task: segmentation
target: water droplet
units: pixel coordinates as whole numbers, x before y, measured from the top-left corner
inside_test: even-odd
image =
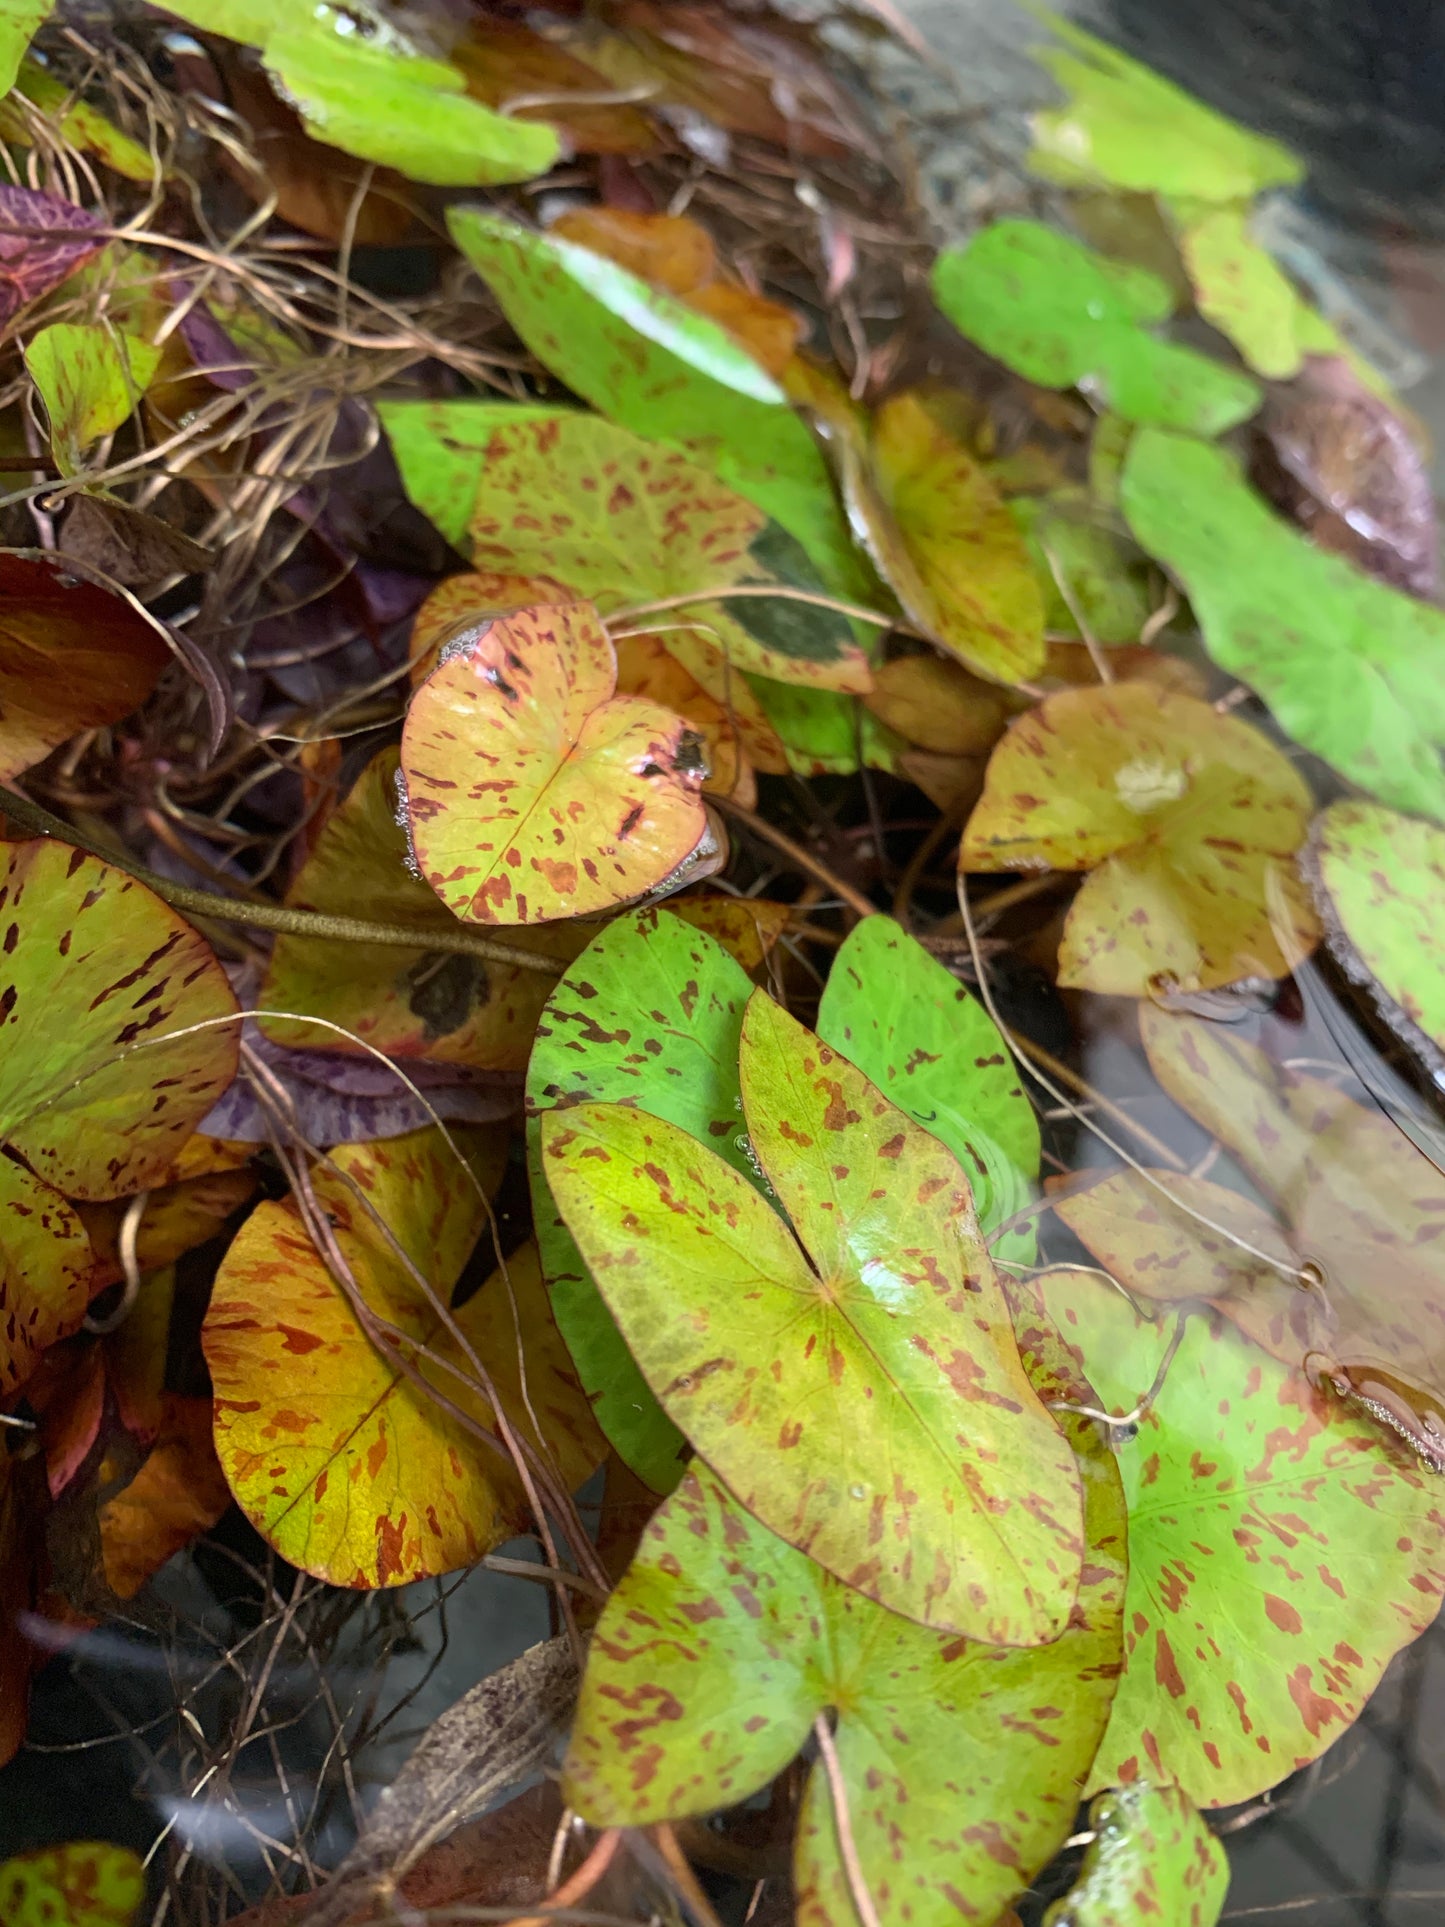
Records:
[[[850,1496],[857,1500],[862,1500],[866,1495],[866,1489],[862,1484],[856,1483],[850,1486]]]

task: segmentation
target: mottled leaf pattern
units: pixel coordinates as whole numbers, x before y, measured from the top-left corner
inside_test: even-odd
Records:
[[[9,1927],[132,1927],[145,1895],[145,1874],[139,1857],[130,1849],[97,1842],[78,1842],[18,1855],[0,1864],[0,1915]]]
[[[1057,693],[1014,723],[990,760],[984,794],[966,826],[959,866],[970,873],[1051,868],[1092,872],[1070,908],[1060,951],[1059,982],[1065,986],[1141,997],[1160,987],[1198,990],[1253,976],[1280,977],[1312,948],[1319,930],[1293,861],[1308,827],[1311,793],[1288,759],[1261,732],[1199,700],[1139,681]]]
[[[6,329],[23,307],[52,290],[107,243],[99,231],[106,225],[98,214],[50,194],[6,182],[0,185],[0,329]]]
[[[687,727],[677,715],[641,698],[616,696],[616,656],[591,604],[541,606],[476,628],[434,671],[412,699],[402,739],[401,762],[412,841],[423,876],[454,915],[477,922],[523,924],[595,913],[655,889],[684,863],[706,835],[700,760],[689,760]]]
[[[860,1074],[759,992],[748,1003],[739,1071],[750,1148],[801,1239],[735,1169],[676,1127],[624,1107],[588,1104],[543,1119],[544,1170],[565,1219],[650,1386],[686,1435],[755,1515],[849,1584],[921,1623],[1018,1646],[1053,1638],[1067,1619],[1081,1556],[1078,1478],[1066,1443],[1028,1385],[962,1174],[949,1154],[877,1093]]]
[[[58,322],[39,331],[26,345],[25,364],[44,404],[50,427],[52,447],[63,473],[73,474],[80,468],[87,447],[118,429],[128,418],[158,369],[162,350],[113,326]]]
[[[1089,1810],[1093,1835],[1077,1885],[1045,1916],[1045,1927],[1136,1927],[1151,1919],[1169,1923],[1169,1927],[1217,1927],[1230,1881],[1226,1857],[1191,1801],[1179,1788],[1142,1781],[1098,1796]]]
[[[95,1263],[90,1240],[73,1204],[7,1155],[0,1151],[0,1401],[22,1388],[44,1349],[79,1328],[93,1289]]]
[[[131,1598],[169,1559],[217,1522],[230,1502],[230,1493],[213,1445],[210,1400],[167,1395],[159,1436],[134,1478],[100,1508],[98,1519],[104,1575],[110,1590],[121,1599]]]

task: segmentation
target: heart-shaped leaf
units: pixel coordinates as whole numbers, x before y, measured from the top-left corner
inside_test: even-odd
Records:
[[[836,1749],[862,1874],[884,1927],[941,1927],[964,1912],[990,1921],[1062,1844],[1108,1711],[1118,1664],[1124,1551],[1117,1473],[1096,1439],[1084,1442],[1090,1564],[1069,1628],[1049,1646],[1022,1652],[982,1646],[912,1624],[838,1582],[747,1514],[710,1469],[697,1466],[656,1514],[596,1630],[563,1773],[567,1801],[597,1825],[644,1825],[733,1805],[772,1779],[797,1754],[818,1714],[837,1709]],[[800,1921],[808,1927],[842,1927],[855,1921],[825,1770],[815,1763],[803,1799],[792,1868]]]
[[[555,980],[541,972],[423,948],[347,944],[344,959],[330,942],[283,934],[276,941],[258,1001],[260,1026],[268,1037],[287,1047],[370,1055],[335,1031],[266,1015],[267,1010],[319,1017],[392,1057],[516,1073],[524,1069],[537,1019]],[[287,893],[287,905],[324,914],[363,918],[439,934],[455,931],[455,918],[408,866],[407,833],[397,821],[398,752],[391,748],[375,757],[325,823],[314,848]],[[586,934],[560,925],[517,934],[517,942],[564,962],[577,953]]]
[[[1304,165],[1287,148],[1222,116],[1151,69],[1048,8],[1030,7],[1072,51],[1043,46],[1033,52],[1070,96],[1065,105],[1033,115],[1034,148],[1029,157],[1033,171],[1067,185],[1100,185],[1138,192],[1186,195],[1210,202],[1244,202],[1267,188],[1296,185],[1304,176]]]
[[[86,448],[114,432],[129,417],[160,365],[161,349],[111,326],[59,322],[39,331],[26,346],[24,363],[44,403],[57,463],[63,474],[76,474],[82,465]]]
[[[468,1565],[520,1528],[527,1515],[522,1486],[506,1452],[472,1428],[495,1435],[495,1420],[464,1347],[482,1359],[515,1430],[554,1454],[568,1485],[580,1484],[601,1457],[600,1443],[548,1312],[534,1250],[514,1254],[508,1265],[510,1289],[495,1276],[453,1316],[459,1338],[444,1328],[441,1313],[486,1221],[485,1200],[434,1126],[386,1143],[338,1148],[312,1178],[316,1197],[365,1306],[390,1328],[379,1349],[313,1243],[294,1200],[262,1204],[237,1234],[218,1273],[202,1339],[215,1390],[217,1450],[232,1492],[257,1529],[292,1563],[339,1586],[388,1587]],[[495,1162],[499,1146],[458,1134]],[[519,1383],[519,1344],[525,1356],[526,1396]],[[420,1387],[402,1370],[403,1362],[421,1374]],[[538,1442],[527,1400],[545,1432]]]
[[[1216,1316],[1192,1316],[1157,1397],[1118,1456],[1130,1510],[1125,1670],[1092,1778],[1096,1788],[1153,1778],[1175,1782],[1200,1806],[1225,1805],[1249,1799],[1316,1757],[1356,1718],[1393,1654],[1431,1623],[1445,1585],[1445,1524],[1434,1479],[1300,1372],[1276,1362]],[[1107,1281],[1067,1268],[1039,1280],[1047,1307],[1108,1411],[1128,1413],[1153,1381],[1170,1338],[1167,1330],[1143,1322]]]
[[[523,924],[593,914],[656,889],[684,864],[709,833],[699,792],[705,768],[689,750],[689,733],[680,717],[642,698],[616,696],[616,657],[606,631],[590,604],[540,606],[476,629],[434,672],[412,698],[402,738],[401,762],[412,845],[425,880],[455,915],[474,922]]]
[[[1367,802],[1346,800],[1333,804],[1316,820],[1307,858],[1330,945],[1350,975],[1367,983],[1382,1014],[1395,1030],[1434,1061],[1445,1051],[1445,830]]]
[[[1090,870],[1070,909],[1060,952],[1061,985],[1141,998],[1162,985],[1196,991],[1253,976],[1280,977],[1313,948],[1319,928],[1293,862],[1307,831],[1313,800],[1288,758],[1261,732],[1199,700],[1138,681],[1061,692],[1014,722],[990,760],[983,797],[968,821],[959,858],[963,871]]]
[[[1045,1916],[1045,1927],[1132,1927],[1154,1918],[1173,1927],[1217,1927],[1230,1882],[1227,1858],[1190,1800],[1178,1787],[1158,1787],[1144,1780],[1099,1796],[1090,1808],[1091,1840],[1077,1885]]]
[[[969,1180],[981,1229],[987,1234],[1028,1203],[1039,1166],[1040,1138],[1035,1112],[1019,1083],[1011,1053],[984,1007],[935,959],[891,919],[879,915],[858,922],[833,962],[818,1014],[818,1037],[852,1061],[893,1103],[949,1149]],[[1032,1233],[1015,1235],[1001,1246],[1003,1255],[1033,1260]]]
[[[0,184],[0,329],[5,329],[24,306],[54,289],[80,265],[107,244],[99,231],[105,224],[99,215],[56,196],[7,183]]]
[[[38,762],[77,732],[118,722],[148,698],[171,657],[157,630],[119,597],[92,584],[67,576],[59,562],[7,553],[0,556],[0,781],[6,781]]]
[[[1205,435],[1219,434],[1255,413],[1262,393],[1251,379],[1186,347],[1157,338],[1147,330],[1168,317],[1173,303],[1168,287],[1149,272],[1107,259],[1060,231],[1026,220],[1001,220],[982,230],[966,247],[941,251],[933,268],[933,292],[941,310],[965,336],[1019,374],[1047,389],[1081,388],[1098,404],[1129,421]]]
[[[919,1622],[1004,1644],[1031,1645],[1058,1635],[1079,1582],[1079,1483],[1068,1446],[1028,1384],[961,1170],[947,1151],[877,1093],[862,1075],[759,992],[746,1007],[739,1073],[751,1150],[799,1236],[735,1169],[676,1126],[617,1105],[586,1104],[542,1120],[543,1167],[562,1214],[647,1381],[675,1422],[755,1515],[848,1584]]]
[[[95,1263],[90,1240],[73,1205],[9,1156],[0,1151],[0,1402],[5,1402],[25,1384],[44,1349],[80,1328],[94,1285]]]
[[[535,1227],[552,1307],[600,1426],[625,1463],[656,1492],[671,1491],[682,1469],[686,1443],[649,1388],[552,1197],[541,1151],[542,1117],[584,1102],[623,1102],[668,1121],[719,1152],[738,1172],[752,1176],[741,1112],[738,1063],[742,1018],[752,987],[740,964],[715,942],[668,911],[645,910],[609,924],[558,983],[539,1024],[528,1070],[528,1153]]]
[[[752,594],[710,603],[706,594],[731,588],[821,591],[822,584],[799,545],[749,501],[725,487],[689,457],[576,409],[466,402],[384,404],[382,415],[410,497],[479,568],[491,574],[551,578],[608,613],[691,594],[702,599],[678,612],[662,630],[669,648],[711,693],[726,701],[740,669],[825,688],[864,690],[870,685],[867,665],[848,621],[829,609],[782,595]]]
[[[1438,750],[1445,742],[1445,613],[1387,587],[1313,545],[1306,536],[1270,512],[1227,454],[1187,437],[1146,430],[1134,438],[1123,475],[1123,509],[1140,544],[1163,563],[1186,589],[1213,660],[1256,690],[1281,729],[1360,786],[1399,808],[1445,818],[1445,781]]]
[[[776,383],[718,323],[594,252],[477,209],[457,208],[447,218],[453,239],[490,287],[510,323],[533,353],[572,391],[624,428],[687,448],[719,479],[758,506],[801,544],[831,590],[845,597],[864,597],[868,589],[822,454]]]
[[[9,1927],[132,1927],[146,1894],[145,1872],[139,1857],[131,1849],[98,1842],[77,1842],[14,1856],[0,1865],[0,1915]]]
[[[108,1198],[145,1188],[160,1174],[235,1074],[238,1041],[237,1006],[224,972],[204,940],[142,884],[79,850],[45,840],[4,845],[0,865],[0,1139],[22,1155],[41,1179],[77,1198]]]

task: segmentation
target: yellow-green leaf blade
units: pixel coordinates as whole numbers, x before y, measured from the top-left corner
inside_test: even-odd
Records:
[[[8,1927],[132,1927],[145,1895],[145,1873],[138,1855],[129,1849],[98,1842],[76,1842],[15,1856],[0,1865],[0,1916]]]
[[[160,365],[160,348],[107,326],[78,323],[55,323],[36,334],[25,349],[25,363],[45,405],[58,464],[66,474],[78,470],[87,447],[115,431],[129,416]]]
[[[1189,1798],[1178,1787],[1159,1787],[1144,1780],[1098,1796],[1089,1810],[1093,1835],[1077,1885],[1046,1916],[1045,1927],[1133,1927],[1147,1919],[1167,1920],[1174,1927],[1217,1927],[1229,1885],[1228,1859]]]

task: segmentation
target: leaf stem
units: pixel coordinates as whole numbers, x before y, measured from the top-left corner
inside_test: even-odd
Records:
[[[411,927],[329,915],[265,901],[246,901],[177,884],[129,858],[95,846],[73,827],[10,788],[0,787],[0,810],[27,831],[52,837],[86,851],[109,866],[134,877],[177,911],[193,916],[310,939],[350,942],[473,956],[503,965],[521,968],[556,977],[566,968],[561,962],[458,926],[455,930]]]
[[[837,875],[809,851],[760,816],[727,798],[715,794],[710,800],[725,813],[804,869],[841,900],[861,918],[880,913],[876,905],[854,887]]]
[[[864,1927],[880,1927],[877,1910],[865,1880],[851,1826],[845,1782],[826,1714],[819,1713],[814,1722],[814,1735],[829,1785],[841,1857],[855,1909]]]

